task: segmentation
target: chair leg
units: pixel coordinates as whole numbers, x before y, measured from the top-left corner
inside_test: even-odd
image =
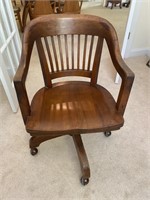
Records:
[[[149,68],[150,66],[150,59],[146,64]]]
[[[25,1],[23,11],[22,18],[23,32],[25,30],[26,22],[28,17],[29,11],[29,6],[28,1]]]
[[[90,176],[90,169],[86,153],[84,147],[81,136],[79,135],[72,135],[75,145],[79,159],[81,167],[82,172],[81,183],[84,185],[88,184]]]
[[[19,13],[18,11],[17,16],[19,23],[21,32],[23,32],[23,27],[20,15],[20,11]]]
[[[122,9],[122,5],[121,2],[119,7],[121,8],[119,9]]]
[[[109,2],[107,0],[107,2],[105,6],[106,7],[108,7]]]
[[[29,142],[29,146],[31,150],[31,152],[30,150],[31,155],[36,155],[38,153],[38,149],[35,147],[38,147],[41,143],[51,139],[53,139],[57,137],[60,137],[61,135],[57,136],[35,136],[31,137]]]
[[[113,9],[113,5],[114,5],[112,2],[111,9]]]

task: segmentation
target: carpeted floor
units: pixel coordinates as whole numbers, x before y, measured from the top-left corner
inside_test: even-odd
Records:
[[[0,199],[3,200],[91,200],[150,200],[150,157],[149,132],[150,128],[148,122],[150,119],[150,89],[149,85],[150,75],[150,70],[146,65],[147,57],[139,57],[126,59],[126,62],[135,73],[135,80],[127,108],[125,114],[125,124],[123,128],[113,133],[111,137],[107,138],[101,133],[84,135],[83,139],[87,153],[91,170],[91,176],[89,184],[85,187],[81,185],[79,181],[81,174],[80,167],[75,148],[71,137],[67,136],[48,141],[40,145],[38,154],[34,157],[30,155],[28,144],[30,136],[26,133],[21,116],[20,111],[15,114],[12,112],[5,94],[0,84]],[[102,13],[109,15],[104,17],[111,20],[117,31],[120,43],[122,45],[124,26],[126,20],[123,23],[122,19],[127,19],[127,14],[121,19],[119,13],[128,10],[116,8],[114,10],[97,7],[83,9],[83,13],[99,15]],[[116,95],[121,84],[114,84],[115,71],[112,67],[112,63],[109,59],[107,49],[102,56],[101,76],[99,83],[111,88],[112,94]],[[38,68],[36,58],[36,50],[35,50],[31,68],[27,83],[27,87],[30,89],[29,96],[31,96],[42,81],[40,78],[41,73]],[[29,87],[32,82],[33,88]]]
[[[121,10],[118,6],[113,8],[114,9],[107,8],[100,6],[94,6],[92,7],[86,7],[82,9],[82,14],[90,14],[99,16],[104,18],[108,20],[112,23],[115,28],[117,32],[120,44],[120,47],[122,47],[123,40],[126,26],[127,21],[129,12],[129,8],[125,8],[124,6]]]

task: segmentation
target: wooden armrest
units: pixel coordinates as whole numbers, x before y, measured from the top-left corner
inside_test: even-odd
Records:
[[[119,44],[117,36],[118,35],[114,32],[116,31],[111,31],[111,36],[110,38],[106,38],[106,40],[109,50],[112,61],[114,66],[116,70],[120,76],[122,80],[122,81],[118,97],[117,101],[117,105],[116,105],[119,112],[123,115],[125,110],[130,93],[134,79],[134,74],[131,69],[127,66],[122,58],[119,46]]]
[[[121,77],[122,79],[122,81],[118,97],[117,102],[117,108],[119,112],[123,115],[127,104],[130,93],[134,79],[134,74],[128,67],[125,63],[121,57],[120,61],[118,58],[118,62],[117,65],[119,66],[115,68],[120,70],[117,70],[117,71]]]
[[[32,49],[33,45],[29,47],[28,45],[24,45],[22,51],[20,62],[19,66],[14,78],[14,83],[17,95],[18,100],[24,123],[26,124],[27,117],[29,116],[30,112],[30,106],[28,97],[25,85],[25,83],[28,71],[30,59]]]
[[[134,79],[134,74],[130,69],[125,63],[121,56],[120,51],[114,51],[114,57],[112,59],[114,66],[120,76],[122,80],[122,81],[118,97],[117,102],[117,108],[119,112],[123,115],[125,110],[130,93]]]

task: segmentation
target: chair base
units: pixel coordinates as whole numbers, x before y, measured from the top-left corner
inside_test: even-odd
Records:
[[[78,135],[71,135],[73,139],[76,149],[80,163],[82,174],[80,181],[82,185],[86,186],[89,182],[90,174],[90,169],[88,160],[87,156],[82,139],[80,134]],[[30,152],[32,156],[36,155],[38,153],[38,149],[37,148],[42,142],[62,136],[63,135],[60,135],[56,136],[35,136],[31,137],[29,145],[30,147]],[[111,135],[111,132],[104,132],[104,134],[107,138],[108,137]]]
[[[81,135],[71,135],[73,139],[77,152],[80,163],[82,174],[81,178],[80,180],[82,185],[87,185],[89,181],[90,175],[90,169],[88,160],[84,146],[82,140]],[[31,150],[30,151],[31,155],[35,156],[38,152],[38,151],[37,147],[43,142],[48,140],[53,139],[57,137],[60,137],[62,135],[58,136],[36,136],[31,137],[29,145]]]
[[[84,146],[82,140],[81,135],[74,135],[73,136],[72,135],[74,142],[77,152],[80,163],[82,174],[81,180],[80,180],[82,185],[87,185],[89,181],[90,175],[90,169],[88,160]]]

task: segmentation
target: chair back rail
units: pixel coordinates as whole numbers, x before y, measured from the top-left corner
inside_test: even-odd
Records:
[[[31,31],[31,35],[30,39],[36,42],[44,78],[46,86],[51,87],[50,80],[64,76],[82,76],[90,78],[92,84],[96,84],[97,80],[97,76],[99,68],[102,49],[103,44],[103,40],[108,38],[110,33],[107,29],[107,27],[96,23],[91,28],[89,25],[89,21],[81,18],[81,23],[78,23],[78,19],[76,22],[76,18],[70,21],[68,17],[68,23],[64,24],[63,20],[63,16],[66,16],[60,14],[59,24],[55,16],[51,18],[51,22],[47,21],[44,23],[40,24],[40,17],[37,24],[33,27]]]
[[[51,76],[51,79],[57,78],[63,76],[83,76],[87,77],[92,78],[92,70],[93,72],[93,78],[94,82],[97,80],[96,75],[98,72],[99,65],[100,61],[100,54],[102,47],[103,41],[102,39],[97,37],[98,36],[84,35],[57,35],[59,36],[54,36],[46,37],[37,40],[37,46],[41,63],[44,79],[49,79],[46,81],[47,83]],[[47,74],[50,74],[50,77],[47,76]]]

